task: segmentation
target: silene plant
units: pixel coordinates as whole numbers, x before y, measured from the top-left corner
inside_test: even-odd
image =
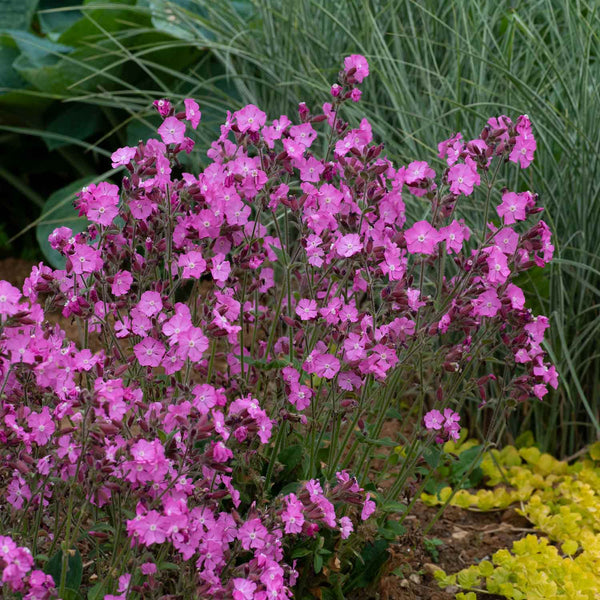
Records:
[[[156,137],[115,151],[111,164],[124,170],[121,186],[106,181],[82,189],[74,203],[90,224],[82,234],[60,226],[50,236],[51,245],[65,257],[65,269],[35,266],[21,289],[0,281],[0,484],[2,492],[0,570],[4,597],[44,600],[51,598],[190,598],[270,600],[298,597],[320,577],[340,595],[361,559],[361,549],[378,537],[386,517],[415,501],[416,470],[427,448],[459,436],[459,411],[465,400],[475,398],[500,421],[509,406],[531,398],[542,399],[558,377],[541,347],[548,320],[527,310],[523,291],[511,281],[522,272],[551,261],[553,249],[547,224],[532,217],[541,211],[532,192],[497,189],[500,169],[530,166],[536,146],[528,116],[490,118],[477,139],[465,140],[460,133],[439,144],[439,156],[448,164],[439,174],[423,160],[397,167],[383,155],[365,118],[354,128],[342,118],[343,103],[360,101],[359,85],[370,72],[364,56],[348,56],[329,99],[315,115],[303,102],[294,121],[283,114],[272,121],[254,104],[230,114],[208,151],[209,165],[200,173],[184,172],[179,158],[195,148],[187,134],[202,119],[198,103],[187,98],[180,110],[165,99],[154,102],[162,121]],[[411,418],[413,435],[393,469],[373,469],[384,423]],[[466,197],[480,198],[485,229],[472,232],[459,216]],[[80,339],[71,339],[44,315],[57,311],[80,325]],[[413,203],[423,219],[407,223],[404,203]]]

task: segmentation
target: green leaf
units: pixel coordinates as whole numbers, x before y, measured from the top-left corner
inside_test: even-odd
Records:
[[[88,221],[84,218],[79,216],[72,203],[75,197],[75,193],[91,182],[91,178],[83,178],[53,193],[48,199],[45,205],[39,222],[36,227],[36,238],[44,255],[50,264],[56,268],[64,268],[66,259],[49,245],[48,238],[54,229],[61,226],[69,227],[76,233],[83,231],[88,227]]]
[[[67,565],[66,583],[66,587],[70,589],[76,595],[71,595],[68,599],[65,594],[64,600],[75,600],[81,597],[77,591],[81,584],[83,567],[82,558],[79,550],[75,549],[73,554],[69,554]],[[45,567],[44,572],[52,576],[57,586],[61,579],[62,569],[62,561],[63,555],[62,550],[60,550],[51,557]]]
[[[20,77],[13,67],[13,64],[20,54],[20,51],[16,43],[9,34],[0,34],[0,88],[17,89],[22,87],[27,84],[24,79]]]
[[[534,436],[531,430],[526,430],[517,437],[515,441],[515,447],[519,449],[529,447],[535,446],[535,441]]]
[[[321,572],[323,564],[323,558],[321,554],[319,553],[315,553],[313,561],[314,571],[317,574]]]
[[[48,38],[54,40],[76,22],[83,17],[82,11],[75,8],[81,5],[81,0],[40,0],[38,7],[38,18],[42,32],[48,36]]]
[[[66,586],[63,594],[62,599],[63,600],[82,600],[82,596],[77,590],[67,587]]]
[[[313,552],[311,549],[307,548],[296,548],[292,553],[292,558],[301,558],[309,555]]]
[[[39,0],[0,0],[0,25],[10,24],[11,29],[20,29],[25,30],[29,29],[38,1]]]
[[[384,527],[380,527],[378,531],[381,536],[387,540],[393,541],[404,534],[406,531],[405,527],[397,521],[392,519],[387,519]]]
[[[104,598],[106,591],[102,582],[98,582],[92,587],[88,591],[87,596],[87,600],[101,600]]]
[[[56,133],[79,140],[85,140],[98,130],[101,123],[99,110],[94,106],[87,104],[68,104],[62,112],[47,125],[46,130],[51,133]],[[54,137],[44,137],[43,138],[49,150],[53,150],[57,148],[69,145],[68,141],[61,140]]]
[[[278,457],[278,461],[285,465],[287,471],[291,471],[301,464],[304,453],[304,447],[301,445],[293,445],[286,448],[281,451]]]
[[[191,42],[197,41],[199,32],[204,37],[208,39],[213,39],[214,37],[210,31],[200,25],[200,19],[208,17],[207,11],[193,0],[172,0],[166,4],[163,0],[149,0],[148,3],[152,13],[152,24],[156,29],[165,33],[175,38]],[[195,16],[194,20],[193,27],[188,25],[189,21],[188,12]]]
[[[388,549],[389,541],[380,539],[372,543],[367,543],[364,548],[360,556],[362,560],[357,560],[351,577],[344,588],[345,595],[354,589],[367,587],[375,581],[379,575],[382,566],[387,560],[389,556]]]

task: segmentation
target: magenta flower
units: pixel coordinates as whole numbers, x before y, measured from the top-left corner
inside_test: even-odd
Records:
[[[138,310],[144,315],[150,318],[159,314],[163,307],[161,295],[158,292],[148,291],[143,293],[137,306]]]
[[[502,197],[502,203],[496,207],[498,215],[503,218],[505,225],[513,224],[517,221],[524,220],[526,219],[526,210],[528,203],[528,197],[523,194],[525,193],[518,194],[514,192],[505,192]]]
[[[336,246],[336,250],[338,255],[342,257],[350,257],[358,253],[363,249],[363,245],[360,238],[359,234],[349,234],[344,236],[343,236],[337,241]]]
[[[468,197],[473,191],[474,185],[480,185],[480,177],[477,172],[475,163],[469,158],[466,159],[466,164],[456,164],[450,167],[448,174],[448,180],[450,184],[450,190],[455,194],[463,194]]]
[[[444,417],[441,412],[436,409],[433,409],[425,414],[424,419],[424,423],[426,428],[430,430],[440,430],[444,423]]]
[[[206,271],[206,262],[200,252],[195,251],[191,251],[180,256],[178,260],[178,266],[183,269],[182,276],[185,280],[190,278],[197,279]]]
[[[498,232],[495,237],[495,244],[507,255],[513,255],[517,250],[519,239],[519,234],[509,227],[505,227]]]
[[[48,406],[43,406],[41,413],[32,413],[28,416],[27,421],[28,426],[32,429],[31,438],[34,441],[40,446],[46,445],[52,436],[55,430],[55,425],[53,421]]]
[[[405,236],[408,252],[412,254],[423,254],[430,255],[435,253],[437,244],[440,240],[440,233],[426,221],[419,221],[405,232]]]
[[[101,269],[103,263],[99,251],[85,244],[76,244],[73,253],[70,257],[72,268],[74,273],[79,275],[96,271]]]
[[[127,165],[132,161],[136,154],[137,149],[134,147],[126,147],[128,146],[117,149],[111,156],[112,166],[114,169],[115,167]]]
[[[179,144],[183,142],[186,128],[185,124],[175,117],[167,117],[161,125],[158,130],[163,142],[166,144]]]
[[[369,66],[365,56],[354,54],[344,58],[344,69],[347,74],[353,72],[350,77],[358,83],[361,83],[369,74]]]
[[[118,297],[123,295],[127,293],[130,289],[133,279],[131,272],[122,270],[118,272],[114,275],[113,282],[111,285],[111,290],[114,295]]]
[[[241,578],[233,578],[232,581],[234,587],[232,594],[233,600],[253,600],[255,597],[255,591],[257,588],[257,584],[247,579]]]
[[[147,337],[134,346],[134,352],[141,366],[156,367],[160,366],[163,356],[164,358],[165,350],[163,344],[151,337]]]
[[[511,273],[507,263],[507,258],[503,251],[498,246],[494,246],[483,251],[487,253],[487,260],[488,272],[486,276],[487,281],[493,284],[498,285],[504,283],[510,274]]]
[[[340,361],[334,356],[330,354],[321,354],[314,358],[314,366],[316,375],[328,379],[333,379],[340,369]]]
[[[201,112],[197,103],[193,99],[189,98],[184,100],[186,118],[191,124],[193,129],[196,129],[201,119]]]
[[[374,513],[376,509],[376,505],[374,501],[370,500],[370,493],[366,493],[366,497],[361,513],[361,520],[365,521]]]
[[[482,316],[494,317],[501,308],[501,303],[498,297],[496,290],[492,289],[489,289],[472,301],[473,307],[473,312],[475,315]]]
[[[20,310],[18,303],[22,296],[21,291],[6,281],[0,281],[0,315],[5,315],[10,316],[15,314]]]
[[[505,293],[505,297],[510,299],[511,306],[513,309],[522,310],[525,305],[525,297],[523,291],[517,286],[511,283],[506,287]]]
[[[449,254],[452,252],[459,253],[462,249],[464,240],[468,240],[470,236],[470,232],[467,226],[454,219],[451,224],[440,229],[440,238],[446,242],[447,253]]]
[[[315,300],[307,299],[301,299],[298,303],[295,309],[296,313],[302,321],[310,320],[317,317],[317,304]]]
[[[240,132],[244,133],[248,131],[253,132],[258,132],[265,123],[266,121],[266,114],[253,104],[249,104],[240,110],[235,112],[233,115],[236,121],[237,126]]]

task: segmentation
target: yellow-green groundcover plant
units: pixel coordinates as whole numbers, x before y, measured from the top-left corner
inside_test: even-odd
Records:
[[[484,456],[481,466],[488,488],[475,491],[442,489],[438,495],[422,494],[422,500],[429,505],[446,503],[467,509],[485,511],[504,508],[516,503],[518,512],[531,522],[540,535],[529,535],[514,543],[511,550],[501,549],[490,558],[451,575],[440,570],[435,574],[441,587],[455,585],[464,590],[456,595],[457,600],[476,600],[478,591],[496,594],[515,600],[598,600],[600,596],[600,442],[590,447],[589,456],[571,464],[558,460],[534,447],[516,448],[510,445],[501,450],[492,450]],[[445,450],[459,454],[476,442],[468,441],[461,444],[447,443]]]

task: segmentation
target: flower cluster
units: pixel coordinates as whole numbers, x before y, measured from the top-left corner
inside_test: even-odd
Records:
[[[28,548],[18,546],[10,536],[0,536],[0,568],[2,585],[6,586],[11,591],[20,593],[25,600],[48,600],[56,595],[55,585],[52,577],[39,570],[33,569],[34,561]]]
[[[85,529],[110,558],[111,574],[99,583],[110,600],[150,590],[203,597],[261,600],[290,597],[299,574],[291,557],[293,546],[322,534],[352,541],[352,532],[375,511],[376,475],[354,450],[367,436],[378,437],[386,411],[396,394],[420,392],[429,409],[425,426],[453,439],[458,429],[457,398],[480,393],[484,400],[488,384],[498,385],[498,397],[519,400],[543,396],[557,378],[541,347],[548,320],[525,309],[523,292],[510,281],[518,274],[552,259],[550,233],[544,222],[518,227],[539,211],[534,193],[503,191],[497,222],[475,237],[459,214],[460,201],[488,179],[492,161],[528,164],[536,147],[527,117],[491,119],[477,139],[463,143],[460,133],[439,146],[448,164],[440,176],[423,160],[397,167],[383,155],[366,118],[354,129],[339,116],[344,102],[360,100],[359,85],[370,72],[364,56],[348,56],[328,101],[314,114],[301,102],[296,123],[284,115],[272,121],[254,104],[230,114],[208,151],[209,165],[200,173],[185,172],[182,159],[195,148],[191,133],[202,117],[198,105],[188,98],[181,113],[165,98],[154,103],[162,120],[157,137],[114,152],[111,163],[126,170],[121,186],[108,182],[87,185],[76,198],[76,209],[90,224],[82,234],[61,226],[50,235],[50,243],[65,259],[64,269],[35,266],[21,290],[0,281],[0,437],[5,449],[0,460],[11,522],[29,522],[50,538],[59,530],[68,549]],[[46,317],[53,310],[81,325],[78,343]],[[407,224],[405,200],[428,204],[431,218]],[[167,558],[183,570],[178,582],[157,568]],[[503,374],[490,374],[486,359],[495,353],[503,356]],[[425,355],[431,362],[426,373],[419,367]],[[486,208],[493,202],[489,185]]]

